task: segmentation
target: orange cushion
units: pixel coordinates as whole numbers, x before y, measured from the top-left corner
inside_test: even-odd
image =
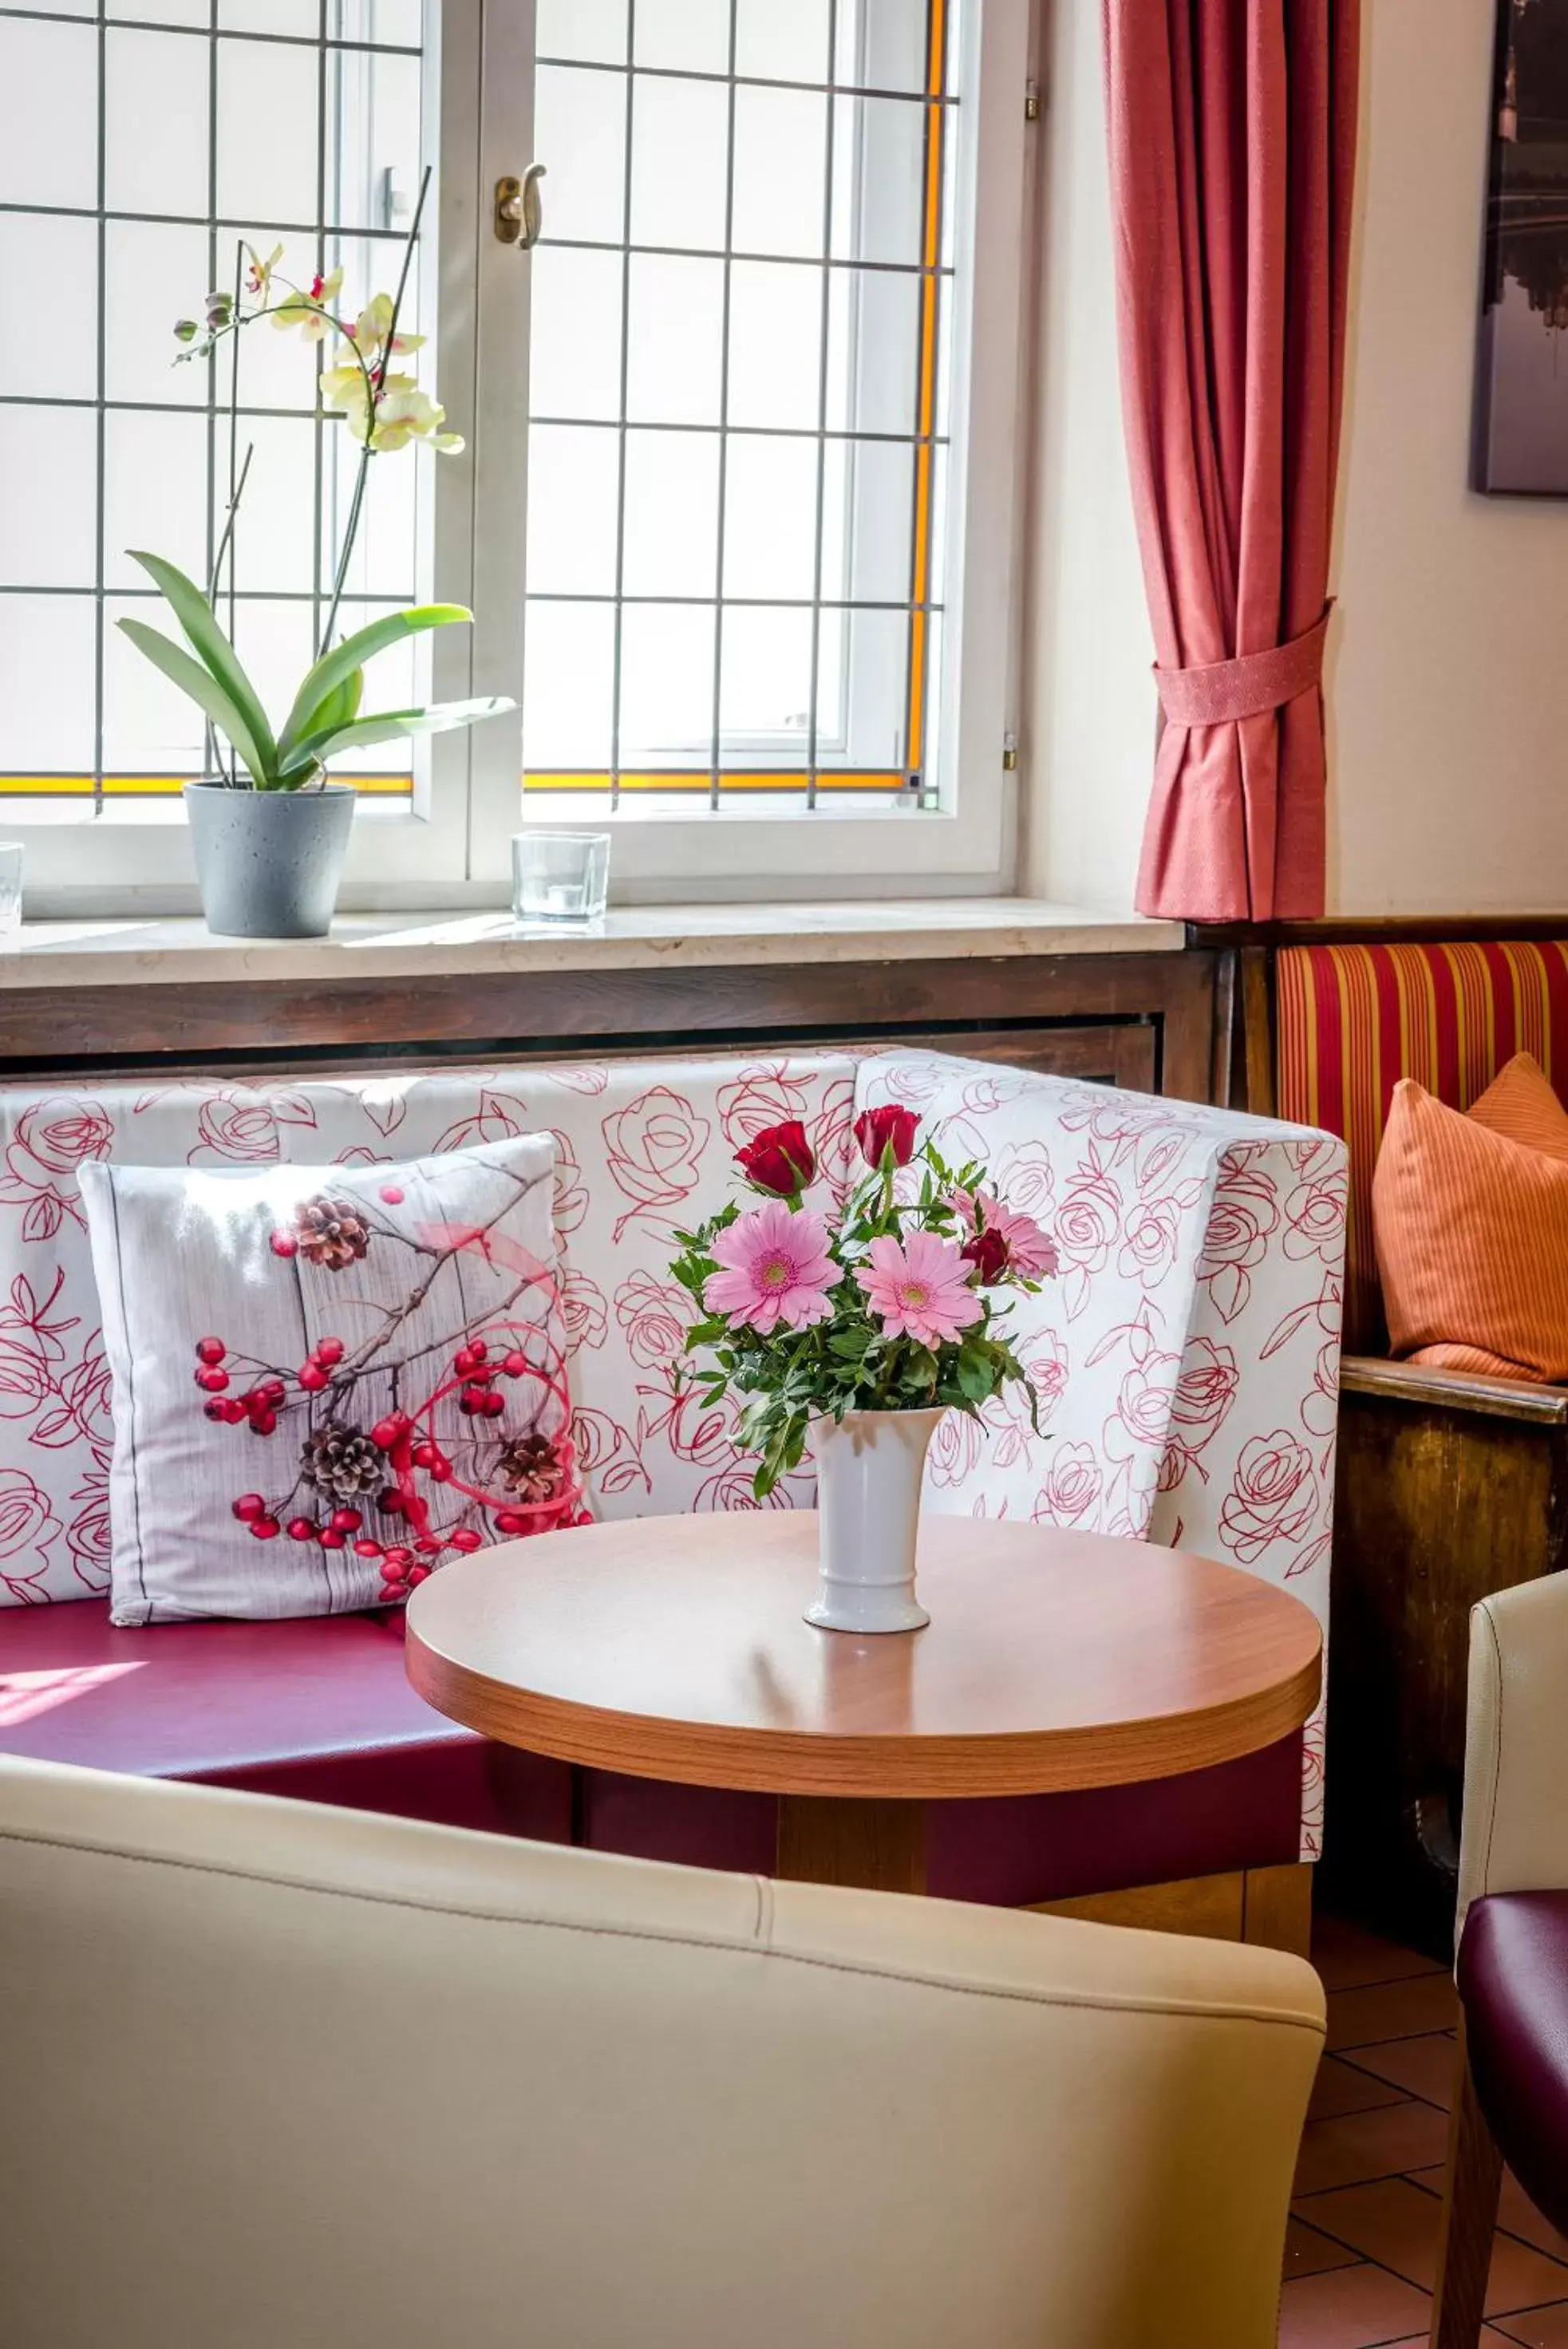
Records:
[[[1568,1114],[1538,1062],[1526,1051],[1515,1055],[1469,1109],[1468,1115],[1507,1139],[1568,1163]]]
[[[1549,1123],[1539,1095],[1527,1095],[1529,1071],[1521,1071],[1484,1119],[1449,1110],[1411,1079],[1397,1085],[1373,1182],[1373,1224],[1393,1352],[1421,1361],[1549,1382],[1568,1380],[1568,1120],[1559,1109],[1553,1149],[1532,1147],[1496,1130],[1491,1120],[1522,1113],[1537,1132]]]

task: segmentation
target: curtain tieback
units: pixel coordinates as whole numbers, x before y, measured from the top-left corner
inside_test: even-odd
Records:
[[[1228,723],[1272,711],[1320,685],[1325,636],[1334,606],[1332,598],[1312,629],[1277,647],[1210,665],[1179,669],[1155,667],[1154,675],[1167,721],[1184,728]]]

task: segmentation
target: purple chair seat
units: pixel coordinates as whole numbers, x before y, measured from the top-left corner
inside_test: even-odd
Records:
[[[1464,2011],[1469,2065],[1481,2107],[1501,2152],[1532,2201],[1559,2230],[1568,2230],[1568,1891],[1494,1894],[1475,1901],[1468,1912],[1456,1971]]]

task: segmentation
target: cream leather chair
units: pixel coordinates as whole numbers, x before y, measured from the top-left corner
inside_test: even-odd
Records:
[[[1431,2342],[1437,2349],[1477,2349],[1505,2159],[1533,2202],[1559,2230],[1568,2230],[1568,1576],[1556,1574],[1495,1594],[1472,1609],[1457,1966],[1462,2024]]]
[[[7,2349],[1272,2349],[1287,2194],[1324,2022],[1320,1985],[1305,1964],[1269,1951],[972,1908],[637,1863],[332,1809],[11,1761],[0,1763],[0,2336]]]

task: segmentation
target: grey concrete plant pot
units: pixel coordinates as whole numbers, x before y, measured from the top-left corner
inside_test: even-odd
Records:
[[[208,929],[219,936],[262,938],[317,937],[328,934],[358,796],[350,786],[330,783],[291,792],[231,788],[216,781],[187,783],[183,795],[193,848],[203,915]]]

